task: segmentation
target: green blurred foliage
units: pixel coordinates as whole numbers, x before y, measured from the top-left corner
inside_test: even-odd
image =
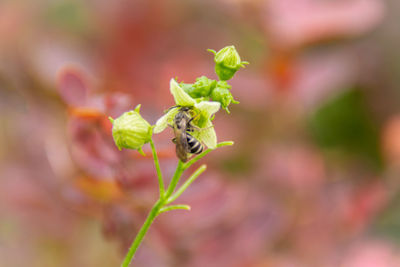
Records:
[[[341,156],[355,157],[361,160],[368,161],[375,169],[381,169],[383,164],[382,158],[379,147],[379,134],[378,127],[371,116],[362,91],[358,89],[351,89],[343,92],[321,105],[309,118],[309,128],[312,136],[316,143],[326,152],[330,150],[338,151]]]
[[[244,152],[221,161],[221,165],[220,168],[225,172],[230,174],[229,177],[232,178],[242,179],[246,179],[248,177],[244,175],[249,173],[254,167],[254,162],[252,162],[252,155],[248,155],[247,151],[241,151]]]

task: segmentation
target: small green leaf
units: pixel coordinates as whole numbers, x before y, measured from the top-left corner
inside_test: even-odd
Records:
[[[185,210],[191,210],[191,207],[188,205],[173,205],[169,206],[166,206],[160,209],[159,214],[165,212],[178,209]]]

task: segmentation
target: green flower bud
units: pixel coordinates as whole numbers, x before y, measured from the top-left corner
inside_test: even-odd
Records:
[[[214,89],[217,83],[217,81],[216,80],[212,80],[208,78],[205,76],[200,76],[202,77],[196,78],[196,82],[194,83],[194,87],[197,89],[199,97],[206,97],[210,96],[211,91]]]
[[[152,134],[152,128],[150,124],[144,119],[139,115],[140,105],[138,105],[134,110],[126,112],[119,117],[115,119],[109,118],[113,124],[112,133],[115,143],[119,150],[123,148],[131,149],[135,149],[139,151],[143,156],[144,154],[142,148],[142,146],[150,141]]]
[[[196,93],[197,95],[196,89],[193,84],[187,83],[183,83],[183,82],[178,85],[187,93],[187,94],[193,98],[195,98]]]
[[[211,97],[213,101],[215,101],[220,102],[223,109],[224,109],[229,113],[230,113],[228,107],[231,103],[238,104],[239,102],[234,100],[234,99],[230,91],[231,86],[225,81],[218,81],[217,85],[213,91],[212,90]]]
[[[209,79],[205,76],[200,76],[202,77],[197,78],[195,83],[193,84],[180,83],[181,88],[193,98],[209,97],[209,96],[211,92],[215,87],[218,81]]]
[[[237,71],[239,69],[249,63],[245,61],[241,61],[240,57],[234,46],[227,46],[217,52],[213,50],[209,49],[207,50],[215,54],[214,60],[216,64],[215,66],[215,70],[220,80],[225,81],[231,79]]]

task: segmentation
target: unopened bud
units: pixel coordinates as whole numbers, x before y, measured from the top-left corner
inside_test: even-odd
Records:
[[[223,109],[225,109],[229,114],[229,110],[228,107],[231,103],[238,104],[239,102],[234,100],[234,99],[230,91],[231,86],[226,83],[228,82],[224,81],[219,81],[216,86],[211,95],[212,100],[215,101],[220,102]]]
[[[138,150],[143,155],[142,146],[147,143],[151,140],[152,132],[152,128],[150,124],[144,119],[139,115],[140,105],[138,105],[134,110],[126,112],[119,117],[115,119],[110,118],[110,120],[113,124],[112,132],[115,144],[121,150],[122,148],[133,149]]]
[[[207,50],[215,54],[214,60],[216,64],[215,66],[215,70],[220,80],[225,81],[231,79],[237,71],[239,69],[245,65],[250,63],[245,61],[241,61],[240,57],[234,46],[227,46],[217,52],[213,50],[209,49]]]
[[[202,77],[197,78],[195,83],[193,84],[180,83],[181,88],[193,98],[209,97],[211,93],[211,92],[215,87],[218,81],[210,79],[205,76],[200,76]]]

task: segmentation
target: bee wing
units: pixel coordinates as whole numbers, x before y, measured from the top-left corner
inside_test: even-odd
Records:
[[[176,154],[179,159],[183,162],[186,162],[188,158],[188,154],[187,153],[188,147],[187,138],[185,133],[182,133],[181,135],[176,138]]]

